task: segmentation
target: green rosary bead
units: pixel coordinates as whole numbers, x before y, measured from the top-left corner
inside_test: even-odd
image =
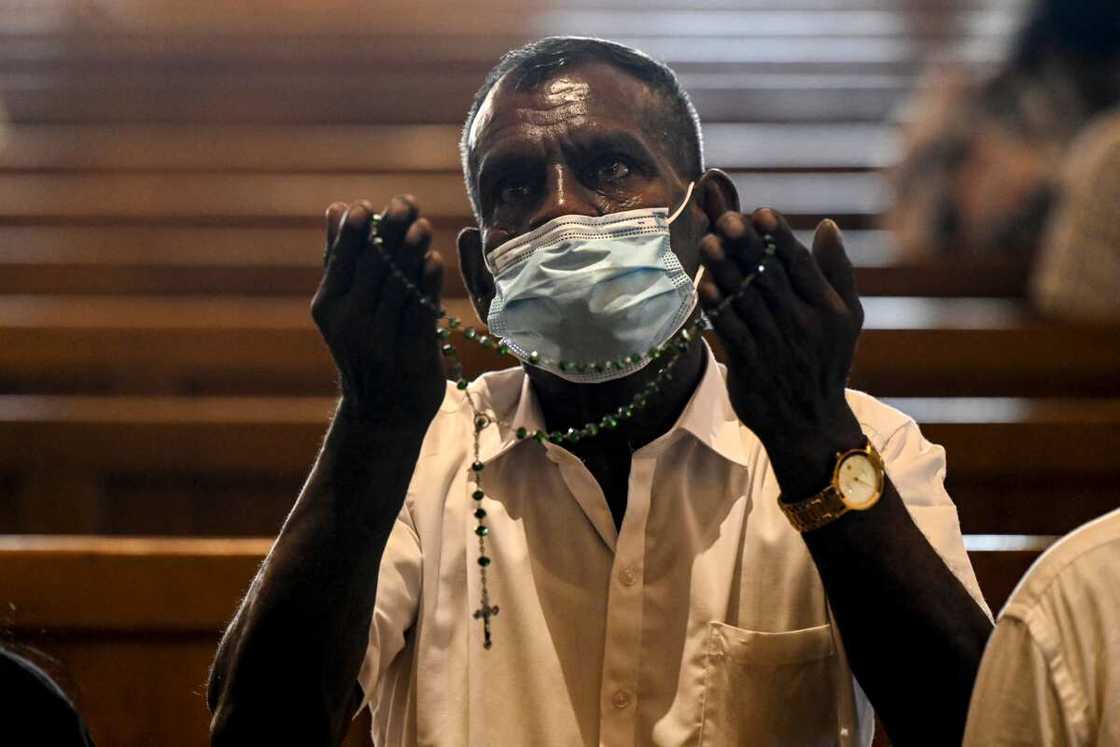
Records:
[[[536,351],[532,351],[529,355],[529,362],[535,365],[540,362],[540,354]]]
[[[563,441],[564,435],[558,431],[554,431],[548,435],[548,440],[554,443],[559,443]]]
[[[601,427],[607,429],[613,429],[617,428],[618,424],[618,420],[614,417],[609,415],[601,419],[600,425]]]
[[[481,508],[479,508],[474,511],[474,515],[476,519],[482,520],[487,516],[487,512]]]
[[[446,357],[453,357],[457,355],[455,348],[451,344],[446,344],[441,347],[442,354]]]
[[[581,431],[578,431],[574,428],[569,428],[565,436],[568,441],[572,443],[576,442],[580,439],[581,435]]]
[[[532,436],[533,439],[539,443],[543,444],[548,438],[547,434],[542,430],[536,430]]]
[[[505,344],[503,343],[498,345],[497,350],[498,354],[504,356],[510,354],[510,348]]]
[[[566,361],[560,361],[558,366],[560,371],[567,372],[571,371],[574,365],[572,362]]]
[[[483,526],[478,526],[475,530],[475,534],[479,536],[479,537],[483,537],[487,536],[489,532],[487,527]]]
[[[469,387],[469,382],[466,378],[461,378],[457,381],[456,385],[459,390],[465,390]]]
[[[465,338],[472,341],[477,340],[479,332],[474,328],[468,328],[464,333]]]
[[[475,490],[472,494],[472,498],[476,501],[481,501],[485,496],[484,491],[480,490]]]
[[[442,340],[446,340],[450,338],[451,333],[448,328],[437,328],[437,337]]]
[[[484,469],[485,465],[478,461],[474,461],[471,466],[471,470],[477,473],[482,471]]]
[[[478,558],[478,565],[485,568],[491,564],[491,559],[484,555]]]
[[[692,333],[687,328],[680,331],[680,336],[681,340],[685,341],[686,343],[692,341],[693,337]]]
[[[478,338],[477,342],[483,347],[488,348],[493,347],[493,341],[491,337],[487,335],[483,335]]]
[[[461,325],[461,320],[455,317],[450,317],[448,320],[448,325],[449,329],[458,329]]]
[[[526,438],[528,434],[527,430],[523,427],[519,427],[516,431],[516,435],[517,439],[522,440]]]
[[[597,436],[600,431],[599,426],[594,423],[589,423],[585,428],[585,430],[589,436]]]

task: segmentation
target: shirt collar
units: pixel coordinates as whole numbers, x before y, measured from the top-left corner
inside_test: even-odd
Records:
[[[657,454],[685,434],[690,434],[707,447],[724,458],[741,466],[748,466],[748,431],[741,423],[731,404],[726,387],[726,367],[718,362],[707,342],[703,341],[707,363],[704,374],[678,419],[668,431],[639,449],[636,454]],[[515,368],[484,375],[472,389],[476,389],[485,410],[496,420],[497,428],[484,430],[480,445],[480,461],[488,463],[500,457],[522,442],[532,442],[532,438],[518,439],[515,435],[520,427],[530,435],[545,426],[536,394],[529,378],[521,368]],[[562,446],[546,442],[543,446],[547,451],[558,450],[567,453]]]

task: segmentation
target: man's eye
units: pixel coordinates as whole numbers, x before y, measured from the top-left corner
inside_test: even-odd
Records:
[[[603,184],[607,184],[619,181],[627,177],[630,173],[630,168],[626,162],[618,158],[607,158],[596,164],[595,171],[595,176],[597,183]]]
[[[514,204],[522,202],[529,197],[531,189],[529,184],[523,181],[517,181],[511,180],[506,181],[499,185],[498,194],[499,204]]]

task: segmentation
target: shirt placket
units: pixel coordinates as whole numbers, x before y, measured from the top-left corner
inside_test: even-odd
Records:
[[[635,744],[637,717],[641,694],[638,689],[641,654],[644,581],[645,537],[653,474],[656,461],[653,456],[635,457],[631,464],[626,510],[616,546],[609,590],[602,682],[600,693],[600,744],[606,747],[624,747]]]

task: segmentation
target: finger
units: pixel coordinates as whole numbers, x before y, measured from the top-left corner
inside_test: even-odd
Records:
[[[784,337],[771,309],[757,287],[751,286],[742,294],[740,303],[733,305],[736,311],[746,324],[761,354],[772,353],[780,349]]]
[[[424,295],[437,305],[441,302],[443,279],[445,266],[441,254],[434,250],[428,252],[424,259],[421,276],[420,288]]]
[[[378,234],[381,238],[384,246],[392,258],[394,258],[408,230],[419,214],[419,208],[414,198],[407,194],[393,197],[386,206],[382,215],[378,229]]]
[[[782,262],[771,262],[763,265],[753,285],[765,303],[778,329],[786,339],[795,339],[802,334],[804,301],[794,292]]]
[[[737,212],[726,212],[716,221],[713,233],[720,237],[727,255],[738,264],[741,272],[745,275],[751,273],[762,258],[764,246],[760,235],[743,215]]]
[[[821,222],[814,236],[812,254],[824,277],[848,307],[862,319],[862,310],[856,286],[854,270],[844,248],[840,230],[835,222],[829,219]]]
[[[752,368],[758,365],[757,347],[748,326],[731,306],[721,306],[727,297],[721,293],[715,282],[706,277],[700,284],[698,290],[701,304],[708,316],[718,337],[722,341],[726,354],[742,364]]]
[[[349,206],[340,220],[338,233],[328,253],[327,262],[317,296],[323,298],[329,298],[343,295],[348,291],[354,279],[358,259],[364,252],[368,236],[370,220],[373,212],[369,203],[365,201],[358,201]]]
[[[829,299],[829,285],[807,249],[802,245],[783,216],[770,208],[761,208],[752,215],[752,223],[757,230],[772,237],[777,258],[785,269],[785,273],[792,289],[805,302],[814,306],[825,305]]]
[[[743,275],[737,263],[729,257],[724,249],[723,240],[715,234],[708,233],[701,241],[699,249],[701,264],[707,268],[708,275],[723,297],[733,297],[738,291],[743,280]]]
[[[328,253],[337,239],[341,225],[341,221],[345,214],[348,206],[342,202],[333,202],[327,209],[325,213],[326,249]],[[326,254],[324,260],[324,265],[326,261]]]
[[[409,226],[406,232],[400,249],[396,255],[396,263],[407,279],[419,288],[421,270],[432,239],[432,228],[427,218],[419,218]]]

